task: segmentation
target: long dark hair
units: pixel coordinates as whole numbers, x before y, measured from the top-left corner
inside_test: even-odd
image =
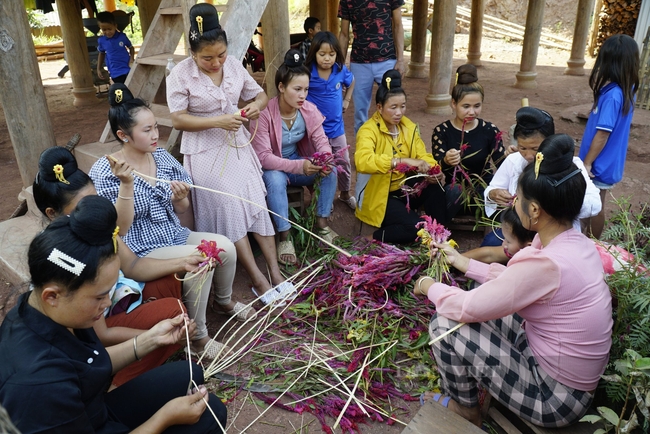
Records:
[[[193,53],[198,53],[205,45],[212,45],[217,42],[221,42],[228,46],[227,37],[225,31],[221,28],[218,15],[215,7],[208,3],[201,3],[193,5],[190,11],[190,32],[189,34],[190,48]]]
[[[604,42],[600,49],[589,79],[589,84],[593,92],[594,100],[593,109],[597,106],[601,90],[608,82],[615,83],[621,87],[624,99],[623,114],[627,115],[634,105],[634,98],[639,86],[639,49],[635,40],[626,34],[618,34],[610,37]]]
[[[135,98],[126,85],[119,83],[115,83],[109,87],[109,102],[110,106],[108,114],[109,122],[112,132],[117,140],[121,141],[117,133],[120,130],[127,135],[131,135],[132,129],[136,123],[135,117],[140,110],[144,108],[149,109],[148,103],[139,98]]]
[[[71,152],[62,147],[51,147],[42,152],[39,159],[39,170],[33,184],[33,194],[35,202],[40,211],[48,218],[46,209],[51,208],[56,215],[60,214],[63,210],[82,189],[92,183],[90,177],[78,168],[76,159]],[[61,170],[60,176],[55,172]]]
[[[310,49],[306,56],[305,64],[310,68],[316,61],[316,56],[320,48],[324,44],[329,44],[332,50],[336,52],[336,62],[340,68],[345,62],[345,58],[337,37],[332,32],[326,31],[321,31],[314,36]]]
[[[68,216],[61,216],[53,222],[31,242],[28,252],[28,261],[32,284],[36,290],[42,289],[45,284],[52,282],[62,285],[69,291],[76,291],[85,283],[94,281],[97,277],[99,268],[105,260],[113,258],[117,253],[114,242],[114,233],[116,228],[117,214],[114,206],[109,200],[99,196],[87,196],[80,201],[74,211]]]
[[[276,88],[279,89],[279,84],[281,83],[286,87],[295,76],[305,75],[310,76],[310,71],[304,64],[304,58],[298,50],[294,49],[291,49],[286,52],[283,63],[276,72],[275,81]]]
[[[534,239],[535,232],[527,229],[523,226],[521,221],[519,217],[514,208],[512,206],[503,210],[501,217],[501,221],[502,225],[506,224],[510,226],[514,237],[518,240],[520,244],[524,245],[530,242]]]
[[[396,70],[388,70],[383,75],[376,92],[376,104],[380,104],[383,106],[389,98],[395,95],[404,95],[406,98],[406,94],[404,90],[401,86],[401,74]]]

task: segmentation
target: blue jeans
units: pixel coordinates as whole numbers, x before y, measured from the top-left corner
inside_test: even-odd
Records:
[[[355,136],[360,127],[367,121],[369,108],[371,104],[373,84],[375,82],[379,83],[384,73],[389,70],[393,69],[397,60],[394,59],[373,63],[350,63],[350,69],[355,79],[355,86],[353,91],[354,109],[354,128]]]
[[[289,216],[289,210],[287,194],[287,186],[309,186],[313,185],[317,175],[307,176],[288,173],[276,170],[264,170],[262,175],[267,191],[267,202],[270,210],[284,217],[284,219],[272,214],[270,214],[276,226],[278,232],[283,232],[287,231],[291,228],[291,224],[286,220]],[[322,217],[326,218],[330,216],[337,187],[337,179],[336,168],[334,168],[330,174],[322,178],[320,185],[320,194],[317,201],[316,212],[317,217]],[[294,154],[288,158],[293,160],[302,158]]]

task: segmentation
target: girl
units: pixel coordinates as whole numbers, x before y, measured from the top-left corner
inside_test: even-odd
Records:
[[[337,166],[338,187],[340,191],[339,200],[344,201],[351,209],[356,210],[356,198],[349,194],[350,186],[350,160],[343,122],[343,115],[349,104],[354,87],[354,77],[345,65],[345,59],[337,37],[329,31],[321,31],[315,35],[305,61],[306,65],[311,71],[307,100],[315,104],[325,118],[323,127],[333,151],[340,154],[345,159],[345,164]]]
[[[384,74],[376,94],[376,104],[377,110],[369,120],[358,130],[355,157],[355,164],[358,172],[370,175],[367,184],[361,195],[355,215],[363,222],[377,228],[372,235],[373,239],[393,243],[413,243],[418,235],[415,225],[420,221],[419,207],[423,206],[425,213],[439,221],[444,218],[444,210],[437,206],[438,202],[444,201],[444,175],[440,171],[437,176],[428,178],[430,183],[419,196],[410,198],[410,210],[407,201],[400,188],[408,175],[396,170],[398,164],[416,167],[418,173],[427,174],[431,167],[438,165],[437,161],[427,152],[416,125],[404,115],[406,108],[406,95],[401,86],[401,74],[396,70],[389,70]]]
[[[604,208],[605,194],[622,179],[627,151],[629,132],[634,110],[635,95],[639,85],[639,53],[638,46],[634,39],[624,34],[610,36],[602,45],[590,76],[589,83],[593,92],[594,102],[583,136],[579,154],[595,184],[600,189],[601,207],[600,213],[591,219],[588,227],[589,233],[597,239],[601,236],[605,219]]]
[[[590,240],[571,226],[580,210],[586,187],[581,171],[573,162],[573,139],[566,135],[552,135],[544,140],[545,150],[537,153],[535,163],[527,166],[520,177],[514,208],[524,227],[537,233],[531,245],[517,253],[505,266],[498,264],[483,264],[464,258],[445,245],[435,245],[445,250],[447,261],[455,267],[465,261],[466,275],[482,284],[470,292],[435,282],[429,277],[419,279],[414,290],[428,297],[435,305],[437,311],[428,329],[432,339],[441,337],[432,347],[441,376],[441,387],[447,396],[434,395],[432,399],[481,427],[481,416],[478,400],[479,384],[519,417],[544,427],[562,427],[579,421],[589,408],[601,375],[607,365],[611,343],[612,309],[610,290],[602,277],[603,267],[597,251]],[[467,323],[445,337],[440,336],[461,322]]]
[[[446,202],[447,212],[446,219],[442,222],[449,222],[465,204],[460,199],[460,175],[456,174],[456,180],[452,179],[455,167],[462,164],[468,175],[472,177],[472,182],[478,194],[482,195],[484,186],[490,183],[495,169],[500,163],[504,156],[503,144],[498,137],[499,131],[495,125],[480,118],[484,97],[484,89],[478,82],[477,72],[475,66],[468,64],[459,66],[456,75],[456,83],[452,90],[451,97],[451,107],[455,114],[453,118],[435,127],[432,136],[432,146],[434,158],[439,161],[446,176],[447,184],[446,190],[447,194]],[[476,180],[475,176],[481,177],[482,181]],[[445,207],[444,201],[438,206]]]
[[[140,257],[167,259],[196,253],[196,247],[202,240],[215,241],[218,247],[226,250],[219,255],[222,264],[209,272],[209,276],[198,290],[194,288],[196,280],[183,281],[183,293],[190,316],[197,321],[197,335],[192,344],[192,350],[198,353],[206,353],[206,357],[214,359],[222,348],[222,344],[210,345],[205,314],[212,283],[216,292],[216,300],[221,312],[242,320],[254,315],[254,310],[231,300],[232,288],[236,264],[236,253],[233,245],[226,237],[212,233],[194,232],[181,225],[176,213],[185,212],[190,205],[188,196],[191,180],[181,165],[165,150],[157,146],[158,130],[155,117],[144,101],[135,99],[127,87],[121,84],[113,84],[109,90],[109,122],[114,135],[123,145],[121,150],[108,157],[99,159],[93,166],[90,173],[98,193],[114,203],[118,213],[118,222],[126,244]],[[148,177],[131,175],[131,168]],[[150,178],[166,180],[172,183],[155,181]]]
[[[518,152],[508,155],[491,180],[484,193],[486,215],[491,216],[495,212],[498,206],[510,206],[515,193],[518,179],[525,166],[532,162],[544,139],[555,133],[554,121],[550,114],[545,111],[531,107],[522,107],[516,113],[516,123],[513,135],[517,143]],[[573,161],[576,166],[581,169],[587,185],[585,196],[581,210],[574,224],[575,229],[581,232],[581,224],[580,220],[597,215],[601,209],[599,192],[591,180],[582,162],[578,157],[574,157]],[[501,245],[499,229],[496,233],[490,232],[483,241],[482,245],[487,246]]]
[[[315,105],[306,100],[310,74],[297,50],[291,49],[285,55],[284,61],[276,73],[275,80],[278,96],[270,100],[268,106],[261,114],[257,125],[251,125],[251,129],[258,129],[252,143],[262,165],[264,182],[268,191],[268,202],[270,210],[284,217],[273,216],[279,235],[278,260],[283,263],[295,263],[297,259],[294,246],[289,237],[290,224],[287,220],[289,211],[286,191],[287,185],[306,186],[313,185],[317,175],[322,176],[316,212],[317,216],[316,225],[320,230],[324,239],[331,242],[338,236],[328,225],[327,220],[331,213],[336,189],[336,170],[312,164],[309,159],[315,152],[333,152],[323,128],[323,117]]]
[[[242,126],[244,121],[256,119],[267,104],[267,96],[238,60],[228,54],[227,36],[220,26],[216,9],[208,2],[191,7],[189,28],[191,56],[175,66],[167,79],[167,99],[174,128],[183,131],[181,151],[184,155],[184,166],[196,184],[237,196],[233,197],[197,190],[193,192],[196,231],[223,234],[234,243],[238,259],[252,280],[252,291],[265,294],[261,301],[268,304],[280,296],[272,287],[284,282],[277,262],[273,226],[266,210],[266,192],[262,178],[261,166],[250,145],[250,134]],[[248,233],[252,233],[263,253],[270,275],[270,282],[258,267],[249,242]],[[237,106],[240,99],[248,102],[241,111]],[[238,198],[254,202],[257,206]]]
[[[177,433],[221,433],[218,422],[206,408],[207,401],[222,427],[226,422],[226,407],[215,395],[208,395],[204,385],[188,393],[189,368],[187,362],[170,363],[148,372],[108,393],[111,375],[160,347],[181,343],[186,334],[187,315],[182,314],[160,322],[150,329],[120,344],[104,347],[93,330],[93,326],[111,304],[110,293],[117,280],[120,265],[115,214],[108,218],[100,213],[105,211],[86,204],[90,197],[79,202],[79,207],[86,207],[87,219],[78,219],[75,211],[54,221],[31,242],[28,253],[28,263],[33,290],[21,295],[17,305],[10,311],[0,327],[0,402],[21,432],[77,433],[104,432],[142,432],[161,433],[171,427]],[[198,385],[203,383],[202,368],[192,364],[192,375]]]

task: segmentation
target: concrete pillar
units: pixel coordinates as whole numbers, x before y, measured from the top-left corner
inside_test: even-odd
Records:
[[[160,5],[161,0],[139,0],[137,5],[140,18],[141,26],[141,30],[143,38],[145,37],[147,32]],[[184,28],[189,26],[189,23],[184,23]]]
[[[83,27],[79,2],[75,1],[59,0],[57,4],[60,22],[67,60],[70,70],[73,87],[72,93],[74,97],[74,106],[82,106],[95,104],[99,102],[97,98],[88,56],[88,52]]]
[[[413,23],[411,41],[411,55],[407,70],[406,76],[414,78],[426,78],[427,74],[425,70],[425,60],[426,42],[428,18],[428,0],[414,0],[413,13]]]
[[[539,43],[541,37],[545,0],[529,0],[524,37],[520,69],[516,74],[516,80],[514,87],[518,88],[533,89],[537,88],[536,78],[537,74],[536,69],[536,65]]]
[[[568,67],[565,69],[564,74],[569,75],[581,76],[585,75],[584,64],[585,66],[585,53],[588,35],[590,28],[590,20],[592,17],[594,9],[594,0],[579,0],[577,8],[577,12],[571,54],[570,58],[567,62]]]
[[[482,54],[481,52],[482,34],[485,5],[485,0],[472,0],[471,5],[471,13],[469,35],[469,40],[467,58],[469,63],[477,67],[481,66],[482,64],[480,59]]]
[[[456,0],[437,0],[434,4],[429,79],[429,91],[425,99],[427,106],[424,111],[429,114],[446,115],[451,114],[449,86],[451,82],[453,54],[453,49],[455,30]]]
[[[3,108],[10,139],[13,147],[21,178],[24,188],[33,184],[38,168],[38,160],[42,151],[56,145],[50,114],[48,110],[40,73],[23,0],[1,0],[0,5],[0,84],[0,103]]]
[[[265,76],[266,90],[267,95],[271,98],[277,94],[277,90],[275,86],[275,73],[277,69],[283,62],[285,54],[290,47],[290,32],[288,2],[284,0],[269,0],[266,8],[262,16],[262,22],[264,30],[264,50],[265,66],[267,73]]]

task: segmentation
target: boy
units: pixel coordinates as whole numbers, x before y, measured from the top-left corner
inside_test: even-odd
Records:
[[[305,19],[304,25],[304,29],[307,36],[300,45],[299,50],[303,57],[305,60],[310,49],[314,35],[321,31],[321,24],[318,18],[313,17],[309,17]]]
[[[105,58],[108,70],[111,78],[114,83],[124,83],[127,76],[130,70],[130,64],[134,59],[134,48],[126,35],[118,30],[114,15],[110,12],[102,12],[97,14],[97,20],[103,35],[98,38],[98,44],[97,48],[99,52],[97,64],[97,74],[100,79],[103,79],[102,68]]]

